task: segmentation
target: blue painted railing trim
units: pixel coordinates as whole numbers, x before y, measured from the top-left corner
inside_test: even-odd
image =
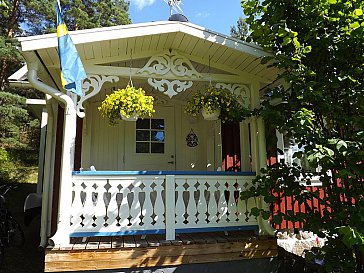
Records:
[[[213,171],[75,171],[74,170],[73,175],[99,176],[109,176],[132,175],[192,175],[223,176],[254,176],[257,174],[254,172],[235,172]]]
[[[257,231],[259,230],[259,226],[257,225],[250,225],[248,226],[240,226],[226,227],[222,227],[202,228],[194,228],[180,229],[176,229],[176,233],[188,233],[207,232],[215,232],[234,231],[241,231],[246,230]]]
[[[70,234],[70,237],[83,237],[104,236],[113,236],[132,235],[136,235],[159,234],[164,234],[166,233],[165,229],[156,229],[154,230],[135,230],[111,232],[75,232]],[[238,231],[249,230],[254,231],[258,231],[259,229],[258,225],[251,225],[247,226],[243,226],[223,227],[201,228],[176,229],[176,233],[188,233],[209,232]]]
[[[132,235],[138,235],[157,234],[166,234],[165,229],[158,229],[154,230],[137,230],[110,232],[75,232],[70,234],[70,237],[84,237],[103,236],[113,236]]]

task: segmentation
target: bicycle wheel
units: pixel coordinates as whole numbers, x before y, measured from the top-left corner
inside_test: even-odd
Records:
[[[24,232],[18,222],[11,216],[9,216],[8,219],[8,239],[9,245],[15,246],[19,247],[23,245],[25,239]]]

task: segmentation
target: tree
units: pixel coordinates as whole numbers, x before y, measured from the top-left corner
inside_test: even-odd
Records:
[[[30,121],[29,115],[26,106],[25,102],[25,98],[18,95],[6,92],[0,92],[0,146],[13,148],[18,147],[25,145],[21,138],[26,132],[27,125]]]
[[[317,233],[324,229],[327,233],[328,242],[319,254],[324,256],[326,268],[329,272],[336,266],[347,272],[362,272],[363,268],[362,260],[364,256],[364,170],[363,166],[364,114],[363,78],[364,74],[364,29],[363,2],[359,0],[305,0],[293,1],[289,0],[275,1],[243,0],[242,4],[251,32],[252,39],[273,55],[265,58],[261,61],[279,68],[281,73],[276,80],[286,83],[267,91],[266,102],[252,113],[262,116],[268,124],[272,125],[297,143],[304,150],[295,154],[296,159],[307,156],[311,168],[321,167],[318,174],[327,195],[321,197],[306,191],[297,182],[300,177],[308,177],[312,175],[298,166],[288,166],[283,163],[278,163],[268,168],[258,177],[250,191],[243,194],[242,197],[263,196],[268,203],[275,199],[273,191],[285,196],[294,196],[296,202],[304,205],[309,198],[317,198],[321,204],[327,205],[323,215],[311,208],[311,213],[307,215],[280,214],[272,220],[278,223],[284,219],[304,222],[305,228]],[[252,215],[267,215],[262,209],[254,208]],[[279,104],[272,103],[272,100],[283,102]]]
[[[7,79],[15,70],[19,68],[22,59],[19,52],[16,47],[18,43],[13,37],[18,34],[20,30],[19,26],[21,22],[20,1],[18,0],[12,1],[4,0],[0,2],[0,69],[0,90],[4,90],[7,85]]]
[[[36,0],[32,1],[16,0],[1,0],[0,6],[0,90],[4,90],[7,86],[7,78],[21,66],[23,60],[17,49],[18,43],[14,38],[19,36],[30,35],[34,35],[55,32],[55,27],[56,17],[55,10],[56,0]],[[131,22],[128,14],[129,2],[122,0],[108,0],[104,1],[86,0],[79,0],[75,1],[66,0],[62,1],[63,16],[69,30],[74,30],[128,24]]]
[[[64,19],[69,30],[75,30],[129,24],[131,23],[128,12],[129,6],[129,2],[122,0],[108,0],[104,1],[86,0],[79,0],[75,1],[67,0],[63,0],[61,3]],[[55,10],[56,0],[38,0],[36,1],[24,1],[26,9],[27,17],[26,22],[30,32],[34,34],[41,34],[55,31]]]
[[[242,40],[242,41],[246,41],[250,42],[249,31],[249,25],[244,21],[245,20],[241,17],[240,16],[237,22],[237,26],[232,26],[230,29],[230,33],[231,37]]]

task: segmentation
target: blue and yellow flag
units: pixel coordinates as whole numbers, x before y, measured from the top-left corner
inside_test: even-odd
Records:
[[[67,90],[75,93],[80,96],[83,96],[82,88],[81,83],[87,76],[76,48],[72,41],[71,37],[68,33],[67,27],[62,19],[61,8],[59,1],[58,0],[56,5],[57,21],[57,26],[58,48],[60,61],[61,73],[61,81],[63,88]]]

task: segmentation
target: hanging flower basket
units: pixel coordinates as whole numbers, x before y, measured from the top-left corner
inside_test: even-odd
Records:
[[[202,116],[203,116],[205,120],[209,120],[213,121],[218,120],[219,117],[221,112],[220,109],[213,110],[212,112],[209,112],[204,109],[201,110]]]
[[[129,117],[126,117],[121,115],[122,120],[127,121],[137,121],[139,117],[138,115],[133,115]]]
[[[121,120],[131,121],[135,121],[139,118],[151,117],[155,111],[153,103],[154,101],[154,97],[145,95],[145,91],[141,88],[137,89],[134,87],[129,85],[124,89],[119,89],[115,91],[111,94],[106,96],[100,107],[98,109],[103,117],[108,117],[110,125],[115,125]]]
[[[187,103],[185,110],[185,112],[193,116],[197,116],[201,112],[205,120],[215,120],[220,119],[223,121],[234,121],[239,122],[243,120],[247,115],[248,111],[242,105],[239,101],[238,96],[232,93],[226,89],[221,89],[210,87],[204,92],[199,91],[193,94],[191,98]]]

